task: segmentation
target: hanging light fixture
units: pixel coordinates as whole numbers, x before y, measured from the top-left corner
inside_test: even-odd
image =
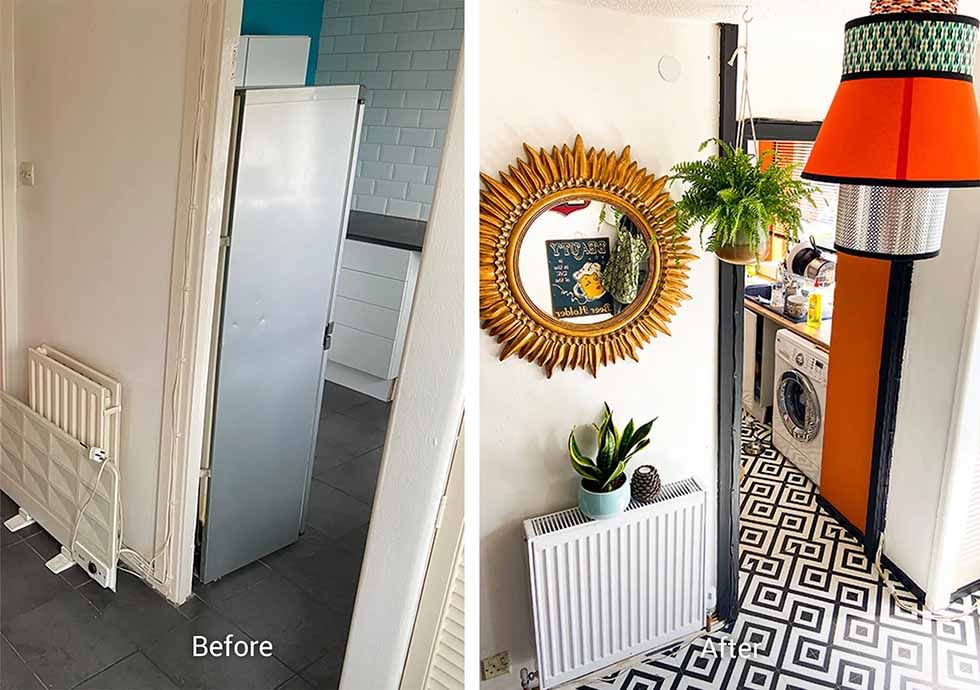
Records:
[[[973,84],[974,55],[980,23],[974,18],[956,14],[957,0],[871,0],[871,14],[846,23],[842,79],[802,174],[803,178],[840,184],[835,247],[842,252],[877,258],[911,260],[929,258],[939,254],[949,187],[980,187],[980,121]]]

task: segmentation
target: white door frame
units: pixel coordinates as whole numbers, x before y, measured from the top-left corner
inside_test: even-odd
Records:
[[[18,320],[17,307],[18,265],[16,219],[16,152],[14,65],[14,0],[0,0],[0,389],[8,390],[8,386],[14,385],[10,373],[10,361],[17,361],[8,355],[18,346]]]
[[[456,446],[440,519],[426,573],[417,617],[414,625],[404,671],[400,685],[401,690],[413,690],[429,687],[427,682],[430,677],[439,639],[441,624],[449,603],[457,568],[457,559],[463,554],[465,526],[465,485],[464,438],[461,432]]]
[[[179,172],[168,331],[158,489],[155,552],[162,556],[154,569],[151,583],[173,602],[181,604],[191,595],[200,467],[205,434],[204,427],[218,261],[235,84],[235,59],[239,40],[243,0],[204,0],[192,3],[187,68],[181,156]]]
[[[458,66],[446,142],[425,241],[415,299],[402,361],[401,373],[392,410],[340,684],[341,690],[357,690],[368,687],[397,688],[401,683],[430,556],[440,503],[446,486],[464,404],[464,187],[464,63],[462,55]]]

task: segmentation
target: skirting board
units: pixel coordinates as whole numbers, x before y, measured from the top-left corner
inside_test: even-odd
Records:
[[[328,362],[326,369],[326,380],[333,383],[355,390],[384,402],[392,401],[393,396],[395,380],[389,380],[381,379],[361,371],[353,369],[344,365],[332,362]]]

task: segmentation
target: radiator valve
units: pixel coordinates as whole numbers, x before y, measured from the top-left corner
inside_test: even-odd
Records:
[[[530,671],[525,667],[520,670],[521,686],[523,690],[535,690],[539,688],[538,677],[538,672],[534,671]]]

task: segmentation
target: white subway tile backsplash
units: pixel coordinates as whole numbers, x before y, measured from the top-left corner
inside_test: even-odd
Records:
[[[399,70],[410,69],[412,52],[404,51],[406,52],[387,52],[379,55],[379,65],[380,69]]]
[[[366,107],[364,112],[363,123],[365,126],[376,125],[384,125],[388,111],[386,108],[370,107]]]
[[[348,72],[317,72],[317,81],[322,84],[332,85],[343,84],[353,84],[358,82],[358,74],[353,72]]]
[[[405,164],[396,164],[394,171],[394,179],[407,182],[418,183],[426,183],[431,169],[425,165]]]
[[[405,51],[430,50],[432,47],[434,39],[434,32],[430,31],[412,31],[408,32],[398,33],[396,41],[396,49]]]
[[[420,147],[415,149],[413,162],[418,165],[422,165],[438,169],[441,162],[442,154],[442,150],[435,148],[424,148]]]
[[[370,11],[374,13],[397,12],[401,11],[403,8],[403,0],[371,0],[370,5]]]
[[[400,71],[396,71],[392,73],[392,78],[391,87],[398,89],[426,89],[428,72]]]
[[[459,48],[462,44],[462,30],[451,29],[449,30],[443,30],[435,31],[433,35],[432,49],[447,49],[454,50]]]
[[[377,70],[379,66],[379,55],[371,53],[361,53],[359,54],[350,54],[345,56],[347,65],[346,70],[351,71],[368,71]]]
[[[338,16],[342,16],[347,17],[365,14],[369,11],[371,3],[370,0],[328,0],[324,3],[325,7],[329,5],[338,5]]]
[[[383,15],[383,32],[393,32],[414,31],[418,27],[419,17],[419,13],[402,13],[398,14],[389,14]]]
[[[427,88],[439,90],[452,90],[455,77],[455,70],[436,70],[427,72],[428,76],[426,83]]]
[[[367,89],[364,125],[354,187],[354,209],[417,219],[428,219],[444,142],[456,66],[463,38],[463,0],[325,0],[316,84],[362,83]]]
[[[398,144],[416,147],[433,147],[435,140],[435,130],[431,129],[400,128]]]
[[[424,128],[441,129],[446,129],[448,126],[449,116],[449,112],[445,110],[422,110],[421,115],[420,126]]]
[[[385,198],[366,195],[355,195],[353,202],[354,209],[361,211],[382,214],[386,214],[388,200]]]
[[[400,129],[395,127],[377,126],[364,126],[364,141],[367,143],[382,144],[394,144],[398,143]]]
[[[441,99],[440,91],[416,91],[406,91],[405,100],[405,107],[428,109],[436,109],[440,107]]]
[[[365,15],[352,18],[350,33],[357,34],[376,34],[381,32],[383,22],[382,15]]]
[[[431,203],[434,195],[434,185],[411,183],[408,187],[406,198],[411,201],[417,201],[423,203]]]
[[[361,161],[360,164],[360,170],[359,174],[364,177],[369,177],[378,180],[391,179],[394,167],[392,163],[386,162]]]
[[[451,29],[454,27],[456,10],[437,10],[435,11],[419,12],[417,24],[419,29]]]
[[[326,55],[320,55],[318,59],[317,66],[318,71],[330,72],[347,71],[347,55],[341,54],[328,54]]]
[[[390,163],[413,163],[414,151],[412,146],[390,145],[382,145],[381,154],[381,160]],[[390,173],[387,177],[391,177]]]
[[[444,50],[442,51],[417,51],[412,54],[412,68],[418,70],[443,70],[447,69],[449,58],[449,51]]]
[[[391,33],[387,34],[379,33],[380,34],[367,35],[365,43],[364,50],[371,52],[376,52],[380,53],[394,51],[396,44],[397,34]]]
[[[377,161],[380,159],[381,145],[377,144],[370,144],[362,141],[359,148],[358,159],[362,161]]]
[[[333,53],[358,53],[364,51],[365,35],[350,35],[348,36],[334,36]]]
[[[387,90],[393,86],[392,72],[386,71],[363,71],[358,73],[359,77],[358,81],[364,86],[369,89],[383,89]]]
[[[421,111],[417,109],[389,109],[387,112],[387,119],[386,124],[390,126],[407,127],[419,127]]]
[[[386,213],[389,215],[413,219],[421,219],[422,209],[422,204],[417,202],[408,201],[397,199],[392,199],[388,201]]]
[[[328,21],[324,21],[321,31],[322,34],[333,36],[349,34],[351,33],[352,19],[348,18],[336,18]]]
[[[405,91],[401,90],[371,90],[368,95],[369,101],[373,106],[389,108],[398,108],[402,107],[405,101]]]
[[[375,180],[368,178],[356,178],[353,187],[354,194],[367,195],[372,195],[374,192],[375,184]]]

